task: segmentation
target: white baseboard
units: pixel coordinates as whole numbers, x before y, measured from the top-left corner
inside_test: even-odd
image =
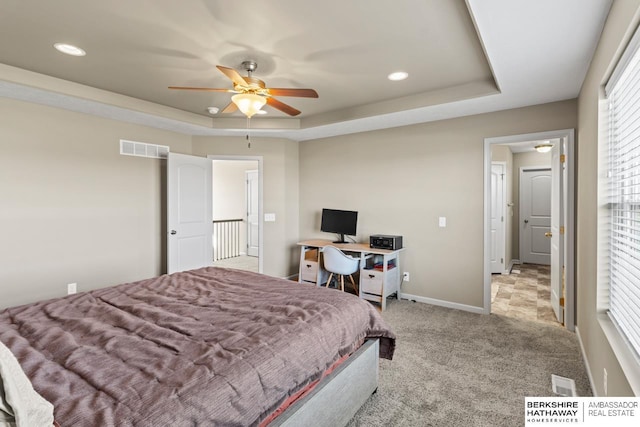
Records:
[[[441,300],[403,293],[400,293],[399,299],[404,299],[428,304],[470,312],[478,314],[484,314],[484,308],[462,304]]]
[[[594,397],[598,397],[597,389],[596,389],[591,369],[589,363],[581,337],[578,326],[575,326],[575,331],[580,347],[583,359],[589,380],[590,384]]]
[[[296,274],[294,274],[284,277],[284,279],[289,280],[293,280],[293,278],[297,278],[298,276],[297,272]]]

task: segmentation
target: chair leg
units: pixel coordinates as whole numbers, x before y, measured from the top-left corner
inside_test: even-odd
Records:
[[[340,279],[341,291],[345,292],[344,291],[344,275],[340,275]]]
[[[353,278],[352,275],[349,275],[349,277],[353,286],[354,289],[356,293],[359,297],[359,291],[358,287]]]
[[[330,274],[327,281],[325,285],[325,287],[329,287],[329,285],[333,276],[333,273],[330,273]]]

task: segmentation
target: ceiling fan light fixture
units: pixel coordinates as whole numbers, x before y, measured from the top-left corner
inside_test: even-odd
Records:
[[[249,118],[256,114],[266,103],[266,98],[262,96],[251,93],[242,93],[234,95],[231,99],[233,103],[237,106],[239,110]]]
[[[542,144],[537,145],[534,147],[537,152],[542,153],[547,153],[551,150],[553,146],[551,143],[547,142]]]

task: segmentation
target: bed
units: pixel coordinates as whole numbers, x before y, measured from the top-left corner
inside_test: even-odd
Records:
[[[55,420],[62,426],[259,425],[302,425],[309,419],[316,425],[343,425],[377,386],[377,356],[392,359],[396,337],[372,305],[352,295],[249,272],[213,267],[198,269],[7,309],[0,312],[0,339],[13,353],[36,391],[54,405]]]

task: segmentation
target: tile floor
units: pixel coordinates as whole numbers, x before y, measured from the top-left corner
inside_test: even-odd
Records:
[[[562,326],[556,319],[550,303],[550,267],[545,265],[522,264],[514,266],[512,273],[508,275],[492,274],[492,313],[544,323],[557,326]]]

